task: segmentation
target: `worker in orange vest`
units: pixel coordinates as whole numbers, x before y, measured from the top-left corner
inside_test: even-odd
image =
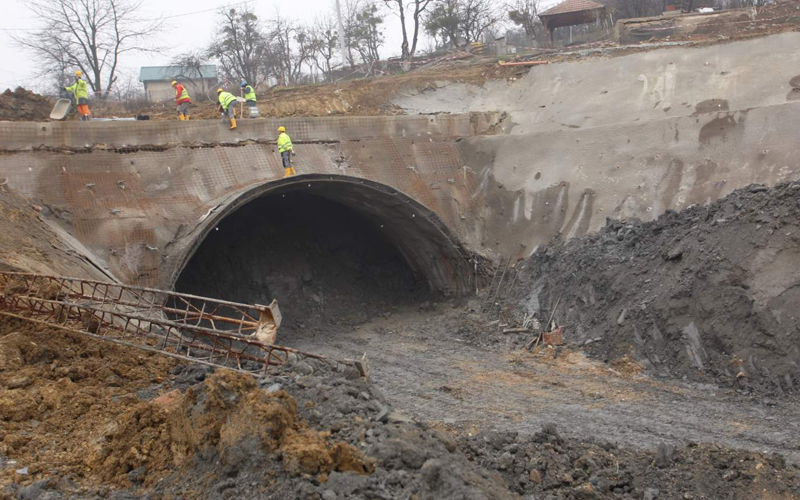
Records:
[[[192,103],[192,101],[184,85],[181,84],[173,80],[171,84],[175,89],[176,92],[175,97],[177,108],[179,115],[179,120],[184,121],[189,119],[188,111],[189,107]]]

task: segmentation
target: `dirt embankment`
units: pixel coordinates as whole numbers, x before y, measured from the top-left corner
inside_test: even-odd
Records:
[[[53,103],[46,97],[34,93],[21,87],[17,87],[14,91],[10,89],[5,90],[0,96],[0,121],[43,121],[48,119],[53,106]]]
[[[713,380],[743,392],[780,395],[798,390],[800,378],[800,183],[792,182],[772,189],[756,185],[741,189],[708,206],[693,206],[679,213],[669,211],[651,222],[609,220],[607,226],[597,234],[543,247],[526,262],[518,290],[511,302],[519,313],[536,311],[544,323],[559,296],[563,296],[554,318],[566,328],[565,340],[610,363],[632,352],[654,374],[703,381]]]

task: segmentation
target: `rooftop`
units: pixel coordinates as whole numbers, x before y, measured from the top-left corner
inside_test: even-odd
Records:
[[[584,11],[588,11],[605,8],[605,6],[597,2],[590,0],[567,0],[555,6],[540,14],[539,17],[570,13]]]

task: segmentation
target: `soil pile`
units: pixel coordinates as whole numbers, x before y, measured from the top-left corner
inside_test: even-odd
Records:
[[[125,414],[129,406],[139,403],[136,393],[164,381],[173,362],[167,358],[154,357],[142,351],[133,352],[115,345],[88,341],[86,337],[53,330],[30,323],[1,318],[0,326],[0,457],[17,462],[11,467],[4,467],[0,474],[0,483],[12,482],[19,477],[31,477],[42,474],[79,479],[90,475],[86,461],[104,428]],[[25,476],[15,474],[15,470],[27,468]]]
[[[743,392],[771,393],[777,395],[796,391],[800,380],[800,236],[800,183],[794,181],[772,189],[754,184],[708,206],[693,206],[679,213],[669,211],[652,222],[610,220],[598,234],[540,248],[527,261],[520,277],[521,284],[512,300],[519,315],[535,313],[545,322],[558,297],[562,297],[555,315],[557,323],[566,327],[565,342],[584,347],[590,354],[612,363],[632,352],[653,374],[699,380],[712,380]]]
[[[53,103],[46,97],[34,93],[21,87],[17,87],[14,91],[8,89],[0,95],[0,121],[43,121],[48,119],[53,106]]]
[[[546,424],[536,435],[523,437],[512,432],[485,434],[465,439],[460,445],[461,450],[474,461],[487,469],[496,471],[504,477],[509,489],[529,498],[549,500],[630,498],[651,500],[664,498],[669,499],[796,499],[800,490],[800,474],[797,467],[787,465],[782,457],[728,449],[709,444],[693,445],[677,449],[669,445],[660,445],[656,451],[643,452],[619,447],[612,443],[602,441],[582,442],[561,438],[554,424]]]
[[[335,470],[341,472],[370,473],[374,465],[358,451],[344,443],[329,443],[326,438],[330,435],[311,430],[298,418],[295,400],[284,391],[267,392],[259,389],[254,377],[222,370],[189,389],[185,395],[175,392],[151,402],[140,403],[127,411],[103,433],[99,449],[88,461],[92,470],[96,470],[102,480],[124,486],[130,484],[132,471],[136,470],[134,482],[151,485],[171,469],[177,469],[182,474],[200,464],[228,478],[231,471],[246,468],[253,471],[271,470],[276,474],[287,472],[294,475],[328,473]],[[198,471],[190,471],[189,475],[196,475]]]

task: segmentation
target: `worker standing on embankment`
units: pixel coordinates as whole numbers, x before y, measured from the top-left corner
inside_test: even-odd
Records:
[[[192,101],[184,85],[177,82],[174,79],[171,84],[175,89],[176,92],[175,97],[177,109],[179,113],[179,120],[184,121],[189,119],[188,111],[189,107],[192,103]]]
[[[232,94],[223,90],[222,88],[218,88],[217,91],[219,99],[219,108],[222,113],[223,117],[229,119],[230,123],[230,129],[233,130],[237,128],[235,116],[235,107],[234,103],[237,102],[236,97]]]
[[[82,78],[82,71],[80,70],[75,71],[76,81],[74,85],[64,87],[66,91],[73,94],[75,103],[79,112],[81,121],[88,121],[90,118],[90,113],[88,105],[88,85]]]
[[[290,138],[284,126],[280,126],[278,129],[279,135],[277,141],[278,150],[281,156],[283,166],[285,170],[285,177],[296,175],[296,172],[292,165],[292,160],[293,146]]]
[[[245,81],[243,80],[240,85],[246,104],[249,109],[249,118],[258,118],[257,101],[257,97],[254,88]]]

